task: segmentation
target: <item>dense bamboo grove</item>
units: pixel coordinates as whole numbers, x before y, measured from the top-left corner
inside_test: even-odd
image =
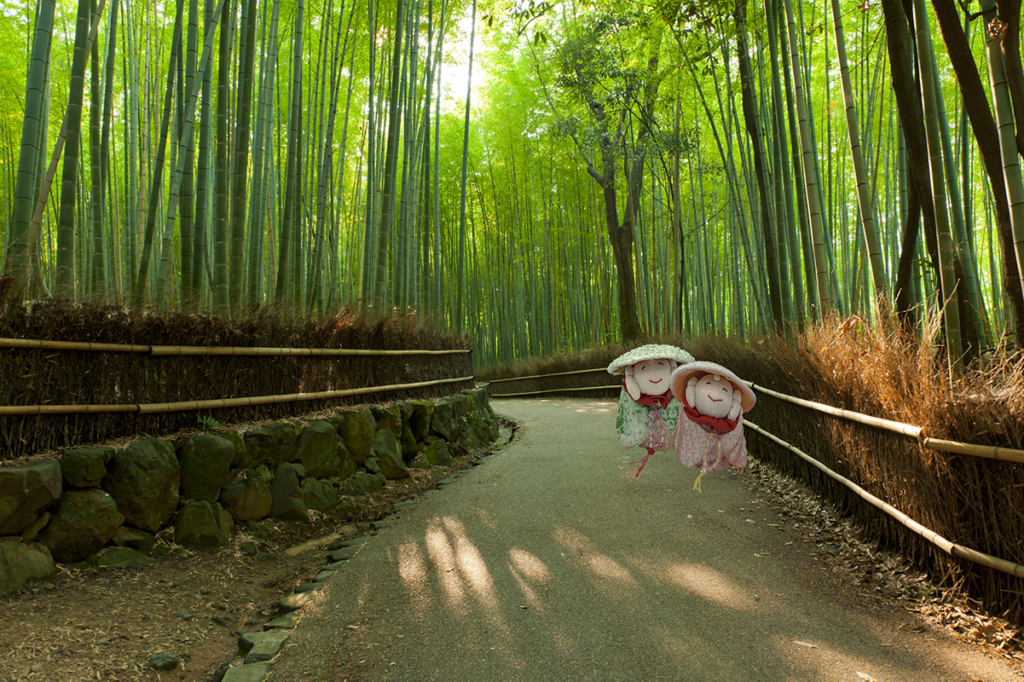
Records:
[[[0,113],[0,203],[5,272],[18,276],[26,299],[54,296],[113,301],[157,311],[196,310],[238,317],[264,305],[314,316],[357,301],[379,310],[417,308],[445,329],[472,333],[478,365],[665,332],[721,333],[745,340],[771,330],[796,329],[829,313],[877,318],[893,307],[912,325],[923,306],[943,307],[949,372],[984,349],[1007,340],[1024,341],[1024,198],[1019,161],[1024,147],[1024,77],[1019,50],[1020,0],[814,0],[558,3],[445,0],[182,0],[153,3],[130,0],[7,0],[0,7],[6,18]],[[469,81],[468,95],[444,84]]]

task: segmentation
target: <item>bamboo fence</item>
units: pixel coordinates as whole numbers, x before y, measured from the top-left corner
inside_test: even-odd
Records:
[[[362,320],[338,319],[295,325],[270,317],[234,321],[202,316],[138,317],[117,307],[63,306],[44,303],[16,314],[0,315],[0,459],[11,459],[140,433],[165,434],[198,426],[201,417],[236,423],[292,417],[297,402],[309,413],[361,402],[444,397],[474,386],[472,359],[468,339],[446,336],[408,324],[404,317],[369,324]]]
[[[927,437],[922,427],[903,423],[830,406],[824,404],[787,395],[750,382],[745,382],[753,389],[781,400],[858,423],[872,426],[914,438],[924,447],[933,450],[988,458],[1010,462],[1024,463],[1024,450],[993,446],[965,443]],[[563,388],[506,393],[491,393],[492,398],[507,398],[556,393],[579,391],[604,391],[621,388],[619,383],[612,385]],[[605,368],[518,377],[511,377],[494,380],[488,383],[534,380],[573,375],[606,372]]]

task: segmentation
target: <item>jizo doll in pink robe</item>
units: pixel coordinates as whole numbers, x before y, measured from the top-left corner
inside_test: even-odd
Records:
[[[731,371],[715,363],[698,361],[678,367],[671,376],[671,390],[680,402],[680,412],[676,427],[674,443],[678,460],[686,467],[699,468],[700,472],[694,484],[694,489],[701,492],[701,479],[705,473],[722,471],[731,467],[744,468],[747,462],[746,445],[743,429],[743,414],[754,406],[756,398],[751,389]]]

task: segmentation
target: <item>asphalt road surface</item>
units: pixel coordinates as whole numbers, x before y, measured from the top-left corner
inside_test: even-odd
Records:
[[[615,433],[615,403],[578,400],[494,401],[495,411],[521,425],[516,441],[442,490],[424,495],[344,566],[317,595],[271,670],[269,680],[546,681],[625,680],[720,681],[831,680],[905,682],[1024,680],[1020,668],[951,639],[905,611],[880,605],[836,583],[784,521],[753,503],[754,493],[735,470],[704,477],[702,493],[692,490],[695,472],[680,466],[671,452],[655,454],[637,479],[627,465],[644,453],[620,448]]]

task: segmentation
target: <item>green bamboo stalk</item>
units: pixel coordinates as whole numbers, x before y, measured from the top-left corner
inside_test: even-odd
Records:
[[[931,173],[932,191],[938,246],[941,302],[944,312],[944,323],[949,379],[951,383],[960,375],[962,364],[962,350],[959,308],[957,304],[957,282],[954,270],[955,253],[950,232],[938,118],[934,76],[932,70],[930,26],[923,0],[914,0],[914,22],[919,62],[921,66],[922,95]]]
[[[830,291],[829,262],[825,248],[818,189],[818,180],[815,174],[813,160],[814,151],[811,145],[810,130],[805,110],[805,103],[799,58],[798,54],[795,22],[791,0],[783,0],[787,17],[790,55],[789,56],[790,68],[795,84],[795,97],[798,122],[798,134],[802,155],[802,164],[807,212],[810,224],[810,235],[813,245],[813,260],[815,268],[818,308],[818,315],[823,316],[832,310],[832,299]]]
[[[1000,150],[1007,197],[1010,207],[1010,222],[1018,272],[1024,282],[1024,183],[1020,166],[1020,160],[1014,132],[1014,119],[1006,76],[1006,71],[1001,50],[998,30],[988,30],[986,34],[986,51],[989,70],[989,84],[994,104],[994,112],[999,135]],[[981,0],[981,8],[987,17],[994,17],[995,4],[993,0]],[[994,18],[989,21],[999,21]]]
[[[256,44],[257,0],[247,0],[242,9],[243,34],[242,34],[240,85],[236,110],[234,142],[234,162],[230,209],[229,300],[230,305],[236,312],[241,308],[245,265],[244,255],[247,197],[252,100]]]
[[[149,271],[158,211],[163,181],[163,170],[169,129],[176,70],[176,58],[181,42],[183,3],[178,1],[168,70],[166,81],[163,112],[159,138],[155,159],[146,218],[144,239],[135,290],[133,294],[133,304],[135,308],[141,308],[143,304]]]
[[[860,143],[860,129],[851,78],[849,73],[839,0],[831,0],[831,5],[836,52],[840,67],[841,81],[846,114],[847,132],[857,186],[858,204],[874,290],[874,304],[886,297],[885,275],[880,242],[876,226],[874,197],[869,185],[869,178]]]
[[[55,4],[55,0],[40,0],[33,33],[31,60],[26,83],[25,103],[13,210],[8,237],[9,241],[4,264],[4,273],[17,279],[23,289],[27,291],[30,268],[29,229],[36,200],[36,175],[40,160],[40,140],[44,133],[45,85],[49,62]]]
[[[65,131],[64,157],[60,193],[60,208],[57,237],[57,262],[55,287],[57,295],[70,297],[74,296],[76,283],[75,262],[75,227],[79,153],[81,141],[81,127],[85,73],[90,51],[88,40],[91,13],[90,0],[79,0],[78,6]]]

